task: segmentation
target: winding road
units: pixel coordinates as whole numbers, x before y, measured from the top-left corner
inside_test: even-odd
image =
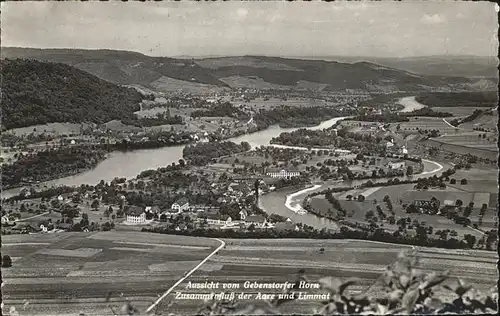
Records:
[[[218,248],[217,248],[211,253],[203,260],[200,263],[187,273],[180,279],[171,287],[160,297],[146,310],[146,313],[150,313],[155,307],[157,307],[160,302],[166,297],[180,284],[192,274],[196,271],[206,262],[220,250],[225,247],[226,244],[223,240],[216,238],[213,239],[216,240],[221,243],[220,244]]]

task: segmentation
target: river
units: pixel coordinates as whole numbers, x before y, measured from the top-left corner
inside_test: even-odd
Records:
[[[296,222],[301,222],[319,229],[326,228],[335,229],[337,226],[335,222],[327,219],[318,217],[313,214],[306,213],[300,214],[303,210],[301,206],[303,199],[310,193],[324,190],[328,188],[343,187],[351,187],[359,185],[369,180],[350,180],[338,182],[338,181],[333,182],[313,185],[298,191],[296,189],[285,189],[262,196],[259,200],[259,206],[269,213],[275,213],[289,218]],[[432,176],[452,167],[447,164],[442,164],[428,160],[422,160],[424,166],[423,171],[419,174],[408,177],[407,176],[399,177],[392,177],[392,179],[398,178],[400,180],[410,180]],[[409,112],[426,107],[426,106],[417,102],[414,97],[405,97],[400,99],[398,103],[402,104],[405,107],[399,112]],[[384,178],[382,179],[371,179],[373,183],[385,182],[390,178]],[[327,128],[320,124],[313,129],[320,129]],[[293,147],[299,149],[298,147]]]
[[[301,205],[303,200],[308,194],[324,190],[328,188],[347,187],[351,187],[360,185],[369,179],[362,180],[349,180],[338,182],[328,182],[321,184],[312,185],[299,191],[296,189],[284,189],[264,195],[259,198],[259,207],[269,213],[274,213],[291,219],[295,222],[301,222],[318,229],[327,228],[333,229],[337,227],[335,222],[309,213],[299,214],[296,212],[302,210]],[[422,160],[424,167],[422,173],[411,176],[392,177],[391,179],[410,180],[431,176],[435,174],[438,175],[443,171],[451,167],[451,165],[439,163],[428,160]],[[385,182],[390,178],[382,178],[380,179],[370,179],[373,183]]]
[[[115,151],[106,159],[98,164],[95,168],[79,174],[50,181],[43,183],[49,186],[58,185],[78,186],[82,184],[87,184],[94,185],[98,183],[102,180],[108,182],[112,181],[115,177],[124,177],[128,179],[133,178],[143,171],[150,169],[155,169],[169,165],[182,159],[182,153],[185,145],[174,146],[152,149],[139,150],[124,152]],[[263,145],[270,145],[270,140],[284,132],[291,132],[300,128],[284,128],[274,125],[266,129],[250,134],[241,135],[227,140],[237,143],[244,141],[248,142],[253,148]],[[346,117],[340,117],[325,121],[314,127],[307,128],[313,130],[328,128]],[[22,188],[15,188],[3,191],[0,197],[7,198],[19,194]]]
[[[117,177],[123,177],[130,179],[136,176],[142,171],[166,166],[179,161],[182,157],[184,145],[154,149],[140,150],[125,152],[113,152],[110,157],[100,163],[93,169],[80,174],[47,182],[46,185],[67,185],[96,184],[103,180],[108,182]],[[351,180],[334,183],[326,183],[302,190],[292,189],[285,189],[262,196],[259,200],[259,205],[269,213],[275,213],[290,218],[296,222],[300,222],[318,228],[334,228],[338,226],[334,222],[308,213],[301,215],[296,213],[304,197],[311,192],[323,190],[329,187],[341,187],[358,185],[368,180]],[[244,141],[248,142],[252,148],[270,145],[270,140],[284,132],[291,132],[300,128],[281,128],[276,125],[261,131],[232,138],[227,140],[237,143]],[[448,167],[431,161],[423,161],[425,170],[421,174],[412,176],[412,179],[431,176]],[[406,107],[400,112],[409,112],[426,106],[417,102],[414,97],[404,97],[398,102]],[[327,129],[346,117],[340,117],[325,121],[316,126],[306,128],[312,130]],[[21,188],[7,190],[2,192],[2,199],[18,194]],[[372,179],[373,182],[387,181],[387,179]],[[286,195],[291,195],[288,200],[285,206]],[[402,181],[408,177],[397,177]],[[288,148],[301,148],[291,146]]]
[[[406,113],[414,111],[426,107],[426,105],[424,105],[415,100],[415,96],[409,96],[411,97],[406,97],[402,98],[397,102],[405,107],[399,112],[404,112]]]

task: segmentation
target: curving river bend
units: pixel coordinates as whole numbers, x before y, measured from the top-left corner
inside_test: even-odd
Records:
[[[116,177],[124,177],[128,179],[135,177],[142,171],[167,166],[182,159],[183,145],[155,149],[139,150],[128,152],[112,152],[108,158],[97,165],[94,169],[75,175],[46,182],[47,185],[67,185],[96,184],[102,180],[109,182]],[[337,226],[333,221],[321,218],[311,214],[300,215],[295,212],[299,207],[304,197],[314,191],[322,190],[328,187],[337,187],[358,185],[368,180],[351,180],[334,183],[327,183],[303,190],[291,189],[285,189],[262,196],[259,200],[260,207],[269,212],[278,214],[317,228],[333,228]],[[271,126],[266,129],[255,133],[239,136],[228,140],[238,143],[245,141],[254,147],[270,145],[270,140],[284,132],[290,132],[300,128],[281,128],[277,126]],[[412,179],[429,176],[437,173],[444,167],[438,163],[426,160],[424,164],[424,170],[421,174],[412,176]],[[399,103],[406,107],[401,112],[410,112],[425,106],[416,101],[414,96],[400,99]],[[325,121],[316,126],[306,128],[312,130],[327,129],[346,117],[340,117]],[[7,198],[19,194],[21,188],[2,191],[2,198]],[[386,179],[374,179],[373,182],[388,180]],[[285,199],[286,195],[290,196],[285,206]],[[397,177],[402,180],[408,177]]]
[[[182,159],[182,153],[185,145],[174,146],[152,149],[138,150],[126,152],[112,152],[108,158],[101,162],[94,168],[90,170],[79,174],[50,181],[43,183],[49,186],[54,185],[67,185],[69,186],[85,184],[93,185],[98,183],[102,180],[108,182],[112,181],[115,177],[123,177],[130,179],[135,177],[144,170],[155,169],[169,165]],[[281,128],[278,126],[271,126],[265,130],[228,139],[228,140],[237,143],[244,141],[248,142],[253,148],[263,145],[269,145],[271,139],[278,136],[284,132],[291,132],[300,128]],[[316,126],[308,128],[314,130],[327,128],[334,125],[338,121],[344,119],[344,117],[340,117],[325,121]],[[7,198],[19,194],[22,188],[14,188],[2,192],[2,198]]]

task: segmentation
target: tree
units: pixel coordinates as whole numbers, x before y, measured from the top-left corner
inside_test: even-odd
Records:
[[[406,171],[406,175],[409,176],[413,175],[413,168],[412,166],[408,166]]]
[[[286,222],[287,218],[283,216],[282,216],[274,213],[269,216],[269,221],[276,223],[279,222]]]
[[[373,211],[372,210],[368,210],[370,211],[366,212],[365,217],[366,219],[370,219],[371,218],[375,215]]]
[[[91,207],[92,208],[95,210],[97,210],[99,207],[99,201],[96,199],[92,202]]]
[[[455,206],[460,207],[463,205],[463,201],[459,199],[457,199],[455,205]]]
[[[11,267],[12,265],[12,260],[10,256],[8,255],[4,255],[2,258],[1,267],[6,268]]]
[[[406,213],[416,213],[417,211],[417,209],[415,205],[413,204],[411,204],[407,206],[406,209]]]
[[[452,178],[451,180],[450,178],[450,184],[454,184],[452,185],[456,184],[456,179]]]
[[[87,227],[89,224],[88,214],[87,213],[83,213],[82,216],[82,218],[80,222],[81,227]]]
[[[427,239],[427,230],[422,226],[418,226],[416,229],[417,239],[422,242],[426,241]]]
[[[467,178],[466,180],[465,178],[461,180],[460,184],[463,185],[467,185]]]
[[[467,243],[470,249],[471,247],[471,250],[474,246],[476,242],[476,237],[474,235],[466,234],[464,237],[464,238]]]
[[[360,194],[359,196],[358,194],[358,201],[360,202],[364,202],[365,200],[365,199],[364,195]]]

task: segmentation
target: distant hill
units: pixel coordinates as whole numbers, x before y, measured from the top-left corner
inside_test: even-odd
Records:
[[[151,57],[136,52],[109,50],[58,49],[46,49],[18,48],[4,47],[1,52],[2,58],[22,58],[53,62],[65,63],[90,73],[100,78],[114,83],[123,85],[128,84],[139,84],[147,87],[152,83],[164,76],[180,80],[191,81],[219,86],[228,86],[211,75],[211,72],[199,66],[195,63],[189,60],[176,59],[165,57]]]
[[[13,48],[7,47],[1,49],[3,58],[27,58],[39,60],[65,63],[90,73],[101,78],[120,85],[140,85],[146,88],[167,91],[183,90],[182,82],[186,82],[186,90],[191,91],[198,89],[209,91],[211,87],[217,90],[228,88],[245,88],[291,90],[305,89],[331,91],[341,91],[346,89],[361,90],[376,93],[389,93],[397,91],[427,91],[439,89],[448,90],[477,90],[484,86],[496,86],[496,79],[485,79],[479,84],[477,78],[473,79],[456,76],[452,77],[448,76],[422,75],[390,66],[382,66],[375,63],[365,61],[352,63],[330,61],[258,56],[222,57],[199,59],[188,59],[147,56],[139,53],[124,51],[102,50]]]
[[[479,92],[466,92],[452,93],[442,92],[422,93],[416,97],[416,100],[421,103],[429,106],[440,107],[495,107],[498,103],[498,91],[481,91]]]
[[[141,94],[132,88],[121,87],[107,81],[98,78],[88,73],[65,64],[57,63],[50,63],[23,59],[9,60],[2,60],[2,129],[9,129],[56,122],[65,122],[76,123],[85,122],[104,123],[113,119],[126,120],[135,119],[133,112],[139,110],[139,104],[142,100]]]
[[[365,61],[412,72],[417,74],[426,75],[451,76],[474,77],[498,78],[498,58],[495,56],[427,56],[417,57],[395,58],[367,57],[326,56],[324,57],[318,57],[314,58],[331,61],[346,62],[351,63]]]

